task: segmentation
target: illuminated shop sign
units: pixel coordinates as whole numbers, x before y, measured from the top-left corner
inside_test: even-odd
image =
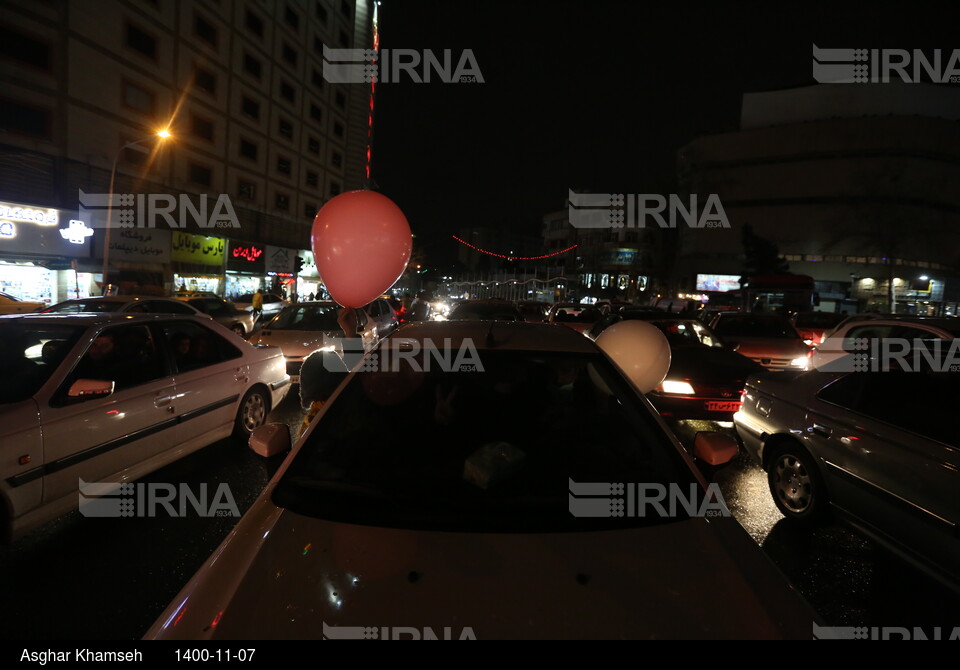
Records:
[[[53,209],[44,209],[25,206],[12,203],[0,202],[0,219],[10,221],[34,223],[38,225],[51,226],[56,226],[59,220],[58,211]]]

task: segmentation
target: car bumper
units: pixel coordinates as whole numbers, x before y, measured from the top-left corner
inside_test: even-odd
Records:
[[[683,419],[723,421],[731,421],[734,413],[741,409],[741,402],[727,398],[689,397],[675,397],[653,394],[649,394],[647,397],[661,415],[668,418]]]

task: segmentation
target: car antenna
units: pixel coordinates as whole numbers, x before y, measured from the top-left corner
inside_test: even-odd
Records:
[[[495,341],[492,332],[493,328],[495,324],[495,321],[491,321],[490,327],[486,335],[485,342],[485,346],[488,348],[493,348],[495,345]]]

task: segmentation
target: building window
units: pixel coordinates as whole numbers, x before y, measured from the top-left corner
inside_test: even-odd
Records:
[[[152,59],[156,59],[156,39],[144,31],[130,24],[126,24],[126,45],[144,55]]]
[[[259,37],[263,37],[264,33],[264,21],[248,9],[246,10],[245,25],[248,30]]]
[[[33,107],[9,100],[0,99],[0,127],[7,132],[42,138],[49,138],[51,133],[51,115],[50,111]]]
[[[204,91],[214,96],[216,92],[216,76],[209,71],[199,67],[195,69],[194,76],[194,85],[196,89]]]
[[[318,1],[315,3],[316,17],[321,23],[326,24],[328,20],[328,14],[326,8]]]
[[[310,137],[308,140],[308,151],[314,154],[319,155],[320,149],[320,143],[318,139],[314,137]]]
[[[331,195],[338,195],[341,191],[341,185],[337,182],[330,182],[330,191]]]
[[[345,96],[342,91],[337,91],[335,94],[335,104],[341,108],[345,108],[346,100]]]
[[[349,48],[350,42],[349,35],[344,31],[340,29],[338,37],[340,45],[345,48]]]
[[[277,162],[277,171],[282,174],[291,175],[291,162],[288,158],[278,157]]]
[[[315,104],[310,104],[310,115],[313,120],[320,121],[322,120],[322,111],[320,107]]]
[[[318,173],[311,171],[306,171],[306,177],[305,181],[308,186],[316,187],[318,184]]]
[[[124,82],[123,89],[123,102],[128,107],[147,114],[151,114],[155,113],[155,97],[152,93],[133,84],[128,82]]]
[[[242,98],[242,112],[253,119],[259,119],[260,108],[259,103],[248,97],[244,96]]]
[[[241,140],[240,147],[240,155],[246,158],[253,160],[257,160],[258,149],[255,143],[245,140]]]
[[[344,127],[340,122],[336,122],[333,129],[334,135],[340,138],[343,138],[345,132]]]
[[[254,183],[240,180],[238,183],[238,193],[241,198],[249,200],[253,200],[255,197],[256,189]]]
[[[282,46],[282,56],[285,61],[294,66],[296,66],[297,62],[297,54],[295,50],[289,44],[285,43]]]
[[[260,61],[249,54],[244,54],[244,70],[248,73],[258,78],[261,78],[262,69],[262,65]]]
[[[350,19],[352,18],[352,13],[350,5],[346,0],[340,0],[340,12],[345,18]]]
[[[191,133],[195,136],[205,139],[212,142],[214,138],[214,123],[207,119],[194,115],[191,116]]]
[[[148,161],[150,151],[140,144],[139,146],[127,147],[122,152],[122,159],[127,164],[139,167],[145,167]]]
[[[285,210],[289,210],[289,196],[283,194],[277,193],[275,199],[275,205],[277,209]]]
[[[315,204],[309,203],[304,204],[304,215],[306,219],[312,220],[314,219],[319,209]]]
[[[314,37],[313,44],[313,48],[317,56],[323,56],[323,44],[322,40],[318,37]]]
[[[295,90],[293,86],[287,82],[283,81],[285,82],[281,82],[280,89],[280,93],[283,98],[291,102],[295,102]]]
[[[278,130],[281,135],[287,138],[292,139],[293,135],[293,124],[285,119],[280,119],[278,123]]]
[[[311,75],[311,81],[314,86],[322,90],[324,84],[323,79],[321,73],[317,70],[313,68]]]
[[[216,47],[218,39],[217,29],[210,23],[201,17],[199,16],[195,16],[194,29],[195,35],[212,46]]]
[[[5,27],[3,40],[0,40],[0,58],[13,60],[45,70],[50,70],[51,64],[51,45]]]
[[[333,166],[338,167],[342,167],[342,155],[336,152],[333,152],[331,158],[331,162]]]
[[[299,15],[287,5],[285,8],[284,18],[286,22],[289,26],[295,30],[299,30]]]
[[[191,163],[189,167],[189,180],[194,183],[207,187],[211,186],[212,180],[212,169]]]

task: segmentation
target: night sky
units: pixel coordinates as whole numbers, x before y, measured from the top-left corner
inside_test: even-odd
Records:
[[[406,79],[378,87],[373,174],[378,189],[402,207],[431,266],[454,261],[457,243],[448,237],[467,226],[488,226],[539,235],[543,214],[563,208],[568,188],[588,192],[670,193],[675,187],[676,150],[699,135],[737,129],[743,93],[811,85],[811,47],[955,49],[960,43],[949,4],[838,7],[805,3],[786,10],[781,3],[724,6],[685,2],[658,9],[648,2],[423,2],[415,0],[384,0],[380,10],[381,47],[441,51],[471,49],[486,83],[418,84]]]

